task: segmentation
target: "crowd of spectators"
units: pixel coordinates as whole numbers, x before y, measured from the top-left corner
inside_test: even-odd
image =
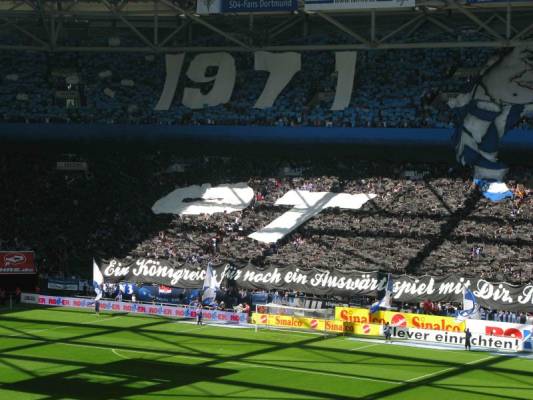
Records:
[[[464,71],[480,69],[495,51],[491,49],[437,49],[382,50],[358,52],[354,86],[350,104],[344,111],[330,111],[336,85],[335,52],[302,52],[302,68],[283,91],[271,108],[263,110],[253,108],[268,78],[268,72],[254,70],[254,54],[242,53],[232,54],[236,61],[237,77],[232,97],[228,103],[199,110],[191,110],[181,104],[181,94],[185,86],[198,87],[204,92],[210,90],[212,83],[193,83],[183,72],[171,108],[165,112],[153,110],[163,90],[165,78],[165,61],[163,55],[92,53],[66,53],[56,54],[4,51],[0,54],[0,121],[35,123],[61,122],[68,123],[115,123],[181,125],[255,125],[278,126],[419,128],[448,128],[453,126],[455,115],[446,105],[443,94],[465,92],[471,87],[472,75]],[[186,56],[182,71],[187,71],[194,54]],[[531,128],[531,122],[525,119],[518,126]],[[196,44],[211,43],[208,37]]]
[[[89,278],[91,258],[134,257],[170,258],[179,263],[190,263],[205,267],[209,261],[232,260],[240,264],[310,267],[368,271],[380,270],[397,273],[445,275],[452,273],[476,276],[495,281],[528,282],[533,279],[532,176],[529,169],[516,167],[509,177],[509,185],[515,193],[515,200],[494,204],[480,196],[467,175],[446,165],[434,164],[375,163],[346,158],[307,160],[287,168],[286,160],[254,157],[218,157],[179,159],[169,153],[148,152],[134,155],[87,155],[88,172],[58,171],[55,163],[63,155],[1,155],[0,160],[0,203],[0,250],[35,250],[41,274],[70,277],[77,274]],[[358,210],[327,209],[275,244],[262,244],[247,237],[289,209],[284,206],[274,206],[274,201],[293,188],[350,193],[374,193],[378,196]],[[150,209],[155,201],[178,187],[207,183],[247,182],[256,194],[253,203],[241,212],[198,216],[154,215]],[[184,172],[169,173],[167,167],[177,163],[184,164]]]

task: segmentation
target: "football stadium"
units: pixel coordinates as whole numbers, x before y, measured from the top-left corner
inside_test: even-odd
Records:
[[[533,0],[2,0],[0,12],[0,400],[335,399],[533,400]]]

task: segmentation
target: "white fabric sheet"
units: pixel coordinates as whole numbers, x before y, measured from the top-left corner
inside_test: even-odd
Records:
[[[246,183],[237,183],[213,187],[209,184],[197,185],[177,189],[160,199],[153,205],[152,210],[155,214],[161,214],[166,213],[184,215],[194,215],[222,213],[224,212],[231,213],[245,209],[251,202],[254,196],[253,189],[249,187]],[[183,199],[202,199],[193,201],[184,202]]]

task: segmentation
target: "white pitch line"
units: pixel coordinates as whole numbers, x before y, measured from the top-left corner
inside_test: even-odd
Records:
[[[270,369],[284,371],[289,371],[294,373],[327,376],[360,381],[369,381],[381,383],[386,383],[394,385],[400,385],[406,383],[403,381],[394,381],[382,379],[376,379],[365,377],[348,376],[346,375],[320,371],[314,371],[295,369],[287,367],[263,365],[264,364],[253,364],[234,361],[224,361],[220,364],[232,364],[242,366],[249,368],[257,368]],[[144,350],[138,350],[120,349],[121,352],[128,352],[141,354],[164,355],[170,358],[180,358],[197,360],[202,359],[210,360],[208,357],[200,356],[194,356],[176,355],[168,356],[168,354],[163,351],[151,350],[150,351]],[[59,342],[59,344],[70,346],[81,347],[95,348],[107,350],[111,350],[117,356],[124,359],[130,359],[125,356],[117,352],[117,350],[106,347],[86,344],[70,343],[63,343]]]
[[[436,375],[442,374],[448,371],[460,368],[460,366],[454,366],[456,367],[452,367],[427,374],[417,377],[409,379],[405,382],[412,382],[424,379],[425,378],[430,377]],[[484,358],[476,360],[463,364],[464,365],[470,365],[474,364],[493,358],[493,356],[489,356]]]
[[[119,357],[123,359],[125,359],[129,360],[130,358],[127,357],[122,355],[119,353],[118,352],[116,349],[112,349],[112,352]]]
[[[23,333],[18,333],[10,335],[7,336],[9,337],[20,337],[25,335],[26,334],[30,334],[61,329],[67,327],[64,325],[63,325],[55,327],[42,329],[23,331],[21,332]],[[106,322],[111,320],[115,320],[119,318],[122,318],[124,316],[117,316],[102,320],[97,319],[89,321],[87,321],[79,323],[79,325],[84,325],[89,324],[95,322]]]
[[[197,326],[193,328],[189,329],[181,330],[176,331],[175,333],[177,334],[187,332],[198,330],[203,328],[206,325],[201,325],[203,326]]]
[[[232,364],[242,366],[249,368],[258,368],[288,371],[301,374],[310,374],[336,377],[346,379],[368,381],[383,383],[387,383],[396,385],[400,385],[405,382],[400,381],[396,381],[384,380],[362,377],[357,377],[338,374],[320,371],[314,371],[295,369],[287,367],[275,366],[254,363],[254,364],[240,362],[234,361],[223,361],[222,364]],[[173,355],[168,358],[185,358],[190,359],[207,358],[201,356],[195,357],[179,355]],[[141,351],[133,350],[120,350],[129,352],[149,354],[158,354],[158,352]]]
[[[350,349],[350,351],[355,351],[364,349],[373,347],[381,345],[383,343],[375,343],[377,344],[372,344],[360,347]]]

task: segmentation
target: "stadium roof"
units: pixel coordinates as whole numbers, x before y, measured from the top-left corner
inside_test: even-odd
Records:
[[[8,0],[0,2],[0,21],[2,29],[0,36],[0,49],[11,50],[121,52],[147,52],[151,53],[225,51],[300,51],[456,47],[507,47],[521,45],[533,45],[533,40],[526,38],[533,33],[533,1],[476,3],[470,4],[456,0],[416,0],[416,7],[374,10],[368,9],[346,12],[310,12],[304,10],[304,1],[300,0],[298,10],[291,12],[201,15],[196,13],[195,2],[182,0],[96,0],[92,1],[72,0]],[[320,39],[321,35],[334,33],[338,39],[332,44]],[[198,45],[198,39],[216,37],[214,41]],[[120,43],[106,40],[112,37],[121,38]]]

